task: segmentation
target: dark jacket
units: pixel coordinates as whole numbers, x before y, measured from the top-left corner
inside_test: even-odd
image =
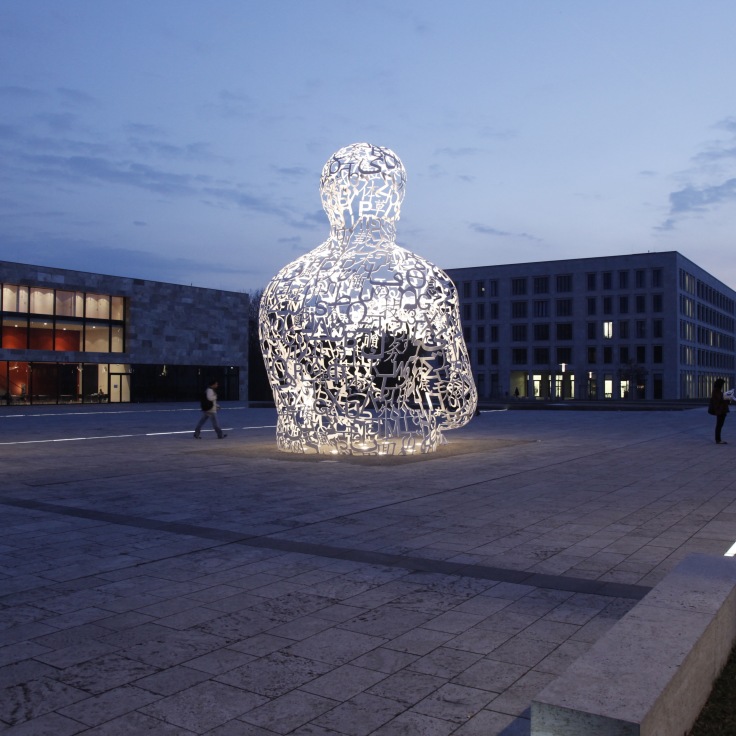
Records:
[[[724,399],[722,391],[714,389],[710,400],[709,409],[709,413],[719,416],[729,413],[729,399]]]

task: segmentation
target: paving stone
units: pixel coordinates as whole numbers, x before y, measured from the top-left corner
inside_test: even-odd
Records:
[[[295,690],[241,715],[241,720],[261,727],[265,727],[279,734],[287,734],[335,707],[339,702],[318,695],[300,690]]]
[[[128,685],[113,689],[99,695],[93,696],[67,707],[57,710],[60,714],[90,726],[95,726],[146,705],[157,699],[152,693],[134,686]]]
[[[347,736],[366,736],[404,711],[404,706],[397,701],[363,693],[337,706],[314,720],[315,725],[333,729]]]
[[[319,695],[337,702],[343,702],[368,689],[386,679],[386,674],[372,669],[350,665],[344,665],[302,685],[301,690]]]
[[[454,683],[447,683],[413,707],[414,712],[451,721],[458,724],[464,723],[475,713],[496,697],[495,693]]]
[[[4,732],[63,736],[79,728],[94,735],[209,733],[219,736],[269,736],[289,730],[296,736],[529,734],[527,709],[536,688],[565,669],[691,550],[721,555],[736,539],[736,488],[728,464],[717,464],[705,412],[486,412],[467,427],[449,435],[445,453],[383,465],[342,458],[335,462],[282,455],[273,449],[273,429],[241,431],[238,426],[273,424],[274,411],[233,408],[233,441],[199,451],[181,436],[162,433],[182,420],[189,435],[192,415],[173,405],[167,411],[103,405],[98,414],[62,416],[60,407],[36,408],[14,432],[33,436],[7,459],[1,500],[0,586],[0,723],[16,723]],[[79,437],[101,428],[112,438],[94,443],[36,442],[56,438],[73,421]],[[601,581],[636,583],[642,588],[611,587],[601,596]],[[223,694],[227,712],[215,713],[215,693]],[[139,697],[145,710],[124,713]],[[133,425],[151,435],[118,431]],[[68,716],[86,714],[88,726]]]
[[[344,664],[386,643],[386,639],[357,632],[353,630],[346,630],[339,628],[332,628],[314,635],[283,650],[285,654],[290,654],[336,665]]]
[[[217,681],[225,683],[273,698],[277,697],[330,671],[332,667],[324,662],[305,658],[282,652],[278,652],[256,660],[217,677]]]
[[[157,701],[150,705],[137,709],[143,714],[152,716],[173,725],[198,733],[203,733],[247,712],[268,701],[263,696],[221,683],[209,681],[199,684]]]

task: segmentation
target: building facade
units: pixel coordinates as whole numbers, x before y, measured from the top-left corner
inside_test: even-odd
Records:
[[[709,396],[714,378],[723,377],[728,386],[735,386],[736,292],[676,251],[492,266],[446,269],[458,288],[465,336],[481,401],[511,397],[594,400],[629,399],[663,400],[702,399]]]
[[[249,294],[0,261],[0,399],[5,403],[63,403],[197,400],[202,387],[211,379],[219,380],[218,395],[224,400],[247,399]]]

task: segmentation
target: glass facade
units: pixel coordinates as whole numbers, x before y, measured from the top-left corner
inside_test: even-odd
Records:
[[[4,349],[28,349],[32,350],[110,353],[121,353],[125,351],[125,298],[118,296],[56,289],[49,287],[33,287],[4,283],[0,292],[0,346]]]
[[[221,400],[239,400],[239,367],[170,365],[162,364],[77,363],[51,362],[0,361],[0,401],[8,405],[179,401],[194,401],[202,388],[215,379],[219,382],[218,395]]]

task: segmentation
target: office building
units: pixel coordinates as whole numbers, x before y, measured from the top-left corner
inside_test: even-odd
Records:
[[[664,400],[703,399],[709,396],[714,379],[723,376],[728,386],[734,386],[735,313],[736,292],[676,251],[491,266],[446,269],[458,287],[462,322],[481,401],[509,398],[602,400],[629,399]]]

